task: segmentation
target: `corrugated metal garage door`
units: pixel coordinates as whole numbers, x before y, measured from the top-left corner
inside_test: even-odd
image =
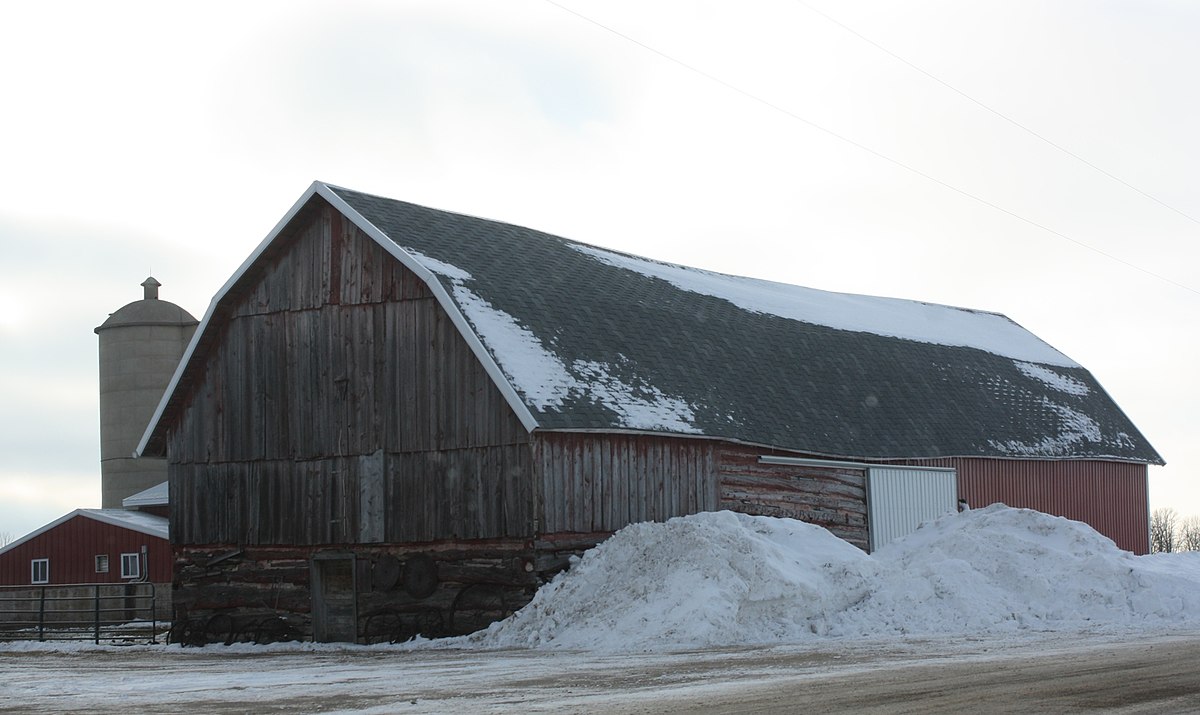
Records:
[[[873,466],[868,471],[868,511],[871,551],[914,531],[921,523],[955,511],[957,507],[957,482],[955,470],[942,468],[882,467]]]

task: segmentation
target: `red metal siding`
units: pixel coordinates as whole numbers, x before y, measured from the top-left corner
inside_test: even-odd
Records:
[[[49,584],[94,583],[120,583],[128,579],[121,579],[121,553],[138,553],[144,544],[149,548],[150,580],[161,583],[170,582],[172,561],[170,543],[166,540],[128,529],[108,524],[83,516],[77,516],[0,555],[0,585],[27,585],[31,583],[31,560],[49,558]],[[95,573],[95,555],[107,554],[109,558],[109,569],[107,573]]]
[[[1121,462],[1073,460],[1060,461],[953,458],[915,462],[922,464],[957,468],[959,495],[975,508],[998,502],[1014,507],[1031,508],[1047,513],[1085,522],[1115,542],[1121,548],[1141,555],[1149,552],[1147,465]]]

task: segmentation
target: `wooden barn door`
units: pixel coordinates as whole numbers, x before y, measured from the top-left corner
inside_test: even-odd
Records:
[[[357,601],[355,575],[355,559],[353,555],[338,554],[334,555],[316,555],[311,564],[312,585],[311,594],[313,637],[315,642],[357,642]]]

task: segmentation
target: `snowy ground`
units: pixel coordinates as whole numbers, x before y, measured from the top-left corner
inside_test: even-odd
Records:
[[[1200,632],[1185,635],[1141,634],[1134,636],[1025,635],[998,639],[891,639],[883,641],[830,641],[812,645],[712,649],[679,653],[606,654],[563,650],[437,651],[355,646],[244,646],[192,648],[142,646],[123,648],[77,646],[50,651],[0,650],[0,713],[223,713],[314,712],[364,715],[446,713],[852,712],[856,713],[1061,712],[1196,712],[1200,707]]]
[[[848,712],[1071,711],[1200,712],[1200,554],[1132,557],[1080,522],[996,506],[938,520],[869,556],[808,523],[722,512],[629,527],[598,547],[540,592],[526,609],[485,631],[467,637],[390,646],[278,645],[222,647],[0,644],[0,712],[452,712],[769,712],[799,708]]]

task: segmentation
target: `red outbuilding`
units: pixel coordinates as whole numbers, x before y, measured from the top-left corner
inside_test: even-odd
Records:
[[[78,509],[0,549],[0,585],[18,586],[147,581],[168,584],[171,580],[171,551],[168,535],[168,519],[153,514],[116,509]]]

